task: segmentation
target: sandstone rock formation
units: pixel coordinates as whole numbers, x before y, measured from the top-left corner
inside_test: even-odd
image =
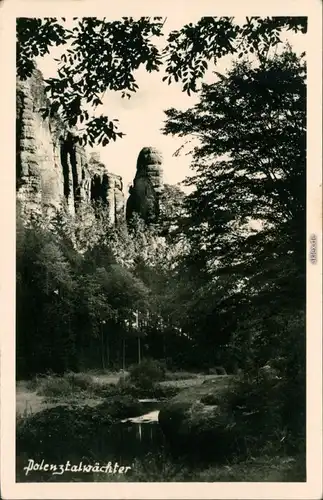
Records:
[[[101,201],[108,206],[109,220],[116,222],[123,220],[124,216],[124,198],[122,177],[118,175],[108,172],[106,167],[100,160],[96,153],[92,153],[89,162],[89,169],[91,173],[91,200]]]
[[[135,212],[144,220],[148,223],[153,223],[157,221],[160,209],[160,200],[164,188],[163,181],[162,158],[161,154],[154,147],[144,147],[138,155],[136,173],[133,184],[130,188],[130,195],[128,199],[126,215],[128,221]]]
[[[91,203],[99,201],[107,207],[109,221],[112,225],[125,219],[125,205],[122,178],[110,172],[100,159],[97,153],[88,154],[76,141],[75,133],[67,128],[57,114],[44,119],[39,109],[48,107],[48,101],[45,95],[42,74],[37,70],[25,81],[17,80],[16,151],[16,160],[17,198],[24,220],[29,220],[40,213],[51,217],[64,205],[72,216]],[[181,209],[182,193],[177,187],[163,184],[162,156],[159,151],[152,147],[145,147],[140,151],[137,161],[136,173],[127,203],[126,216],[128,221],[135,212],[147,223],[157,223],[164,222],[162,230],[167,232],[173,219]]]
[[[17,80],[16,149],[16,162],[17,196],[24,218],[29,219],[40,213],[52,215],[65,204],[71,214],[75,214],[81,204],[88,204],[92,201],[99,200],[108,205],[109,219],[112,224],[124,218],[124,197],[121,177],[108,172],[106,166],[102,164],[96,156],[89,158],[84,150],[76,141],[72,131],[56,116],[43,119],[40,110],[48,105],[44,90],[43,78],[40,72],[36,70],[31,77],[24,81]]]

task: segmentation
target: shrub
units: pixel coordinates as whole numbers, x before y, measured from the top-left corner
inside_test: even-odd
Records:
[[[175,381],[186,380],[196,378],[198,378],[198,374],[189,372],[187,371],[181,371],[171,372],[167,371],[165,375],[165,379],[171,381]]]
[[[268,379],[266,376],[260,375],[253,377],[245,375],[240,378],[231,391],[227,394],[226,401],[232,412],[234,419],[237,433],[240,437],[239,444],[241,451],[252,452],[265,448],[269,451],[272,449],[276,453],[284,451],[286,432],[283,417],[283,401],[284,397],[282,391],[283,384],[281,380],[273,379]]]
[[[201,402],[206,405],[218,405],[221,403],[220,398],[216,395],[212,393],[208,394],[207,394],[201,397]]]
[[[93,383],[92,391],[95,395],[99,397],[106,398],[113,396],[116,396],[120,394],[120,388],[119,384],[109,384]]]
[[[69,380],[63,377],[58,377],[49,375],[42,380],[37,391],[37,394],[42,396],[49,397],[54,397],[67,396],[71,394],[72,390],[71,384]]]
[[[39,378],[36,376],[26,382],[26,389],[30,391],[36,391],[38,387],[39,383]]]
[[[93,379],[90,374],[70,372],[66,374],[64,378],[70,383],[72,389],[88,391],[89,390],[93,390],[96,385],[93,380]]]
[[[129,395],[120,395],[118,396],[110,397],[98,406],[97,409],[99,411],[106,411],[109,416],[114,419],[119,419],[138,416],[144,413],[145,410],[142,404],[135,398]]]
[[[129,477],[132,481],[139,482],[168,482],[173,481],[182,482],[189,481],[192,474],[188,467],[181,462],[176,462],[168,453],[163,450],[157,453],[148,453],[141,459],[134,459],[133,472]]]
[[[139,387],[146,388],[152,387],[154,383],[161,381],[165,379],[166,370],[164,365],[158,361],[150,359],[144,359],[141,363],[136,365],[132,365],[129,369],[129,378],[130,382]]]
[[[121,395],[130,395],[139,399],[142,398],[146,398],[161,399],[170,398],[176,395],[180,390],[180,388],[172,387],[166,387],[162,386],[158,383],[149,383],[142,385],[135,383],[131,381],[130,377],[124,378],[126,379],[121,379],[115,387],[115,393]]]
[[[70,372],[61,377],[50,375],[38,380],[36,386],[38,385],[37,394],[49,398],[68,397],[76,394],[79,396],[86,393],[94,393],[99,392],[101,385],[94,382],[92,377],[88,374]]]

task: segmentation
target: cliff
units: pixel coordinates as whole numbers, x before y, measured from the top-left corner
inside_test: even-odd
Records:
[[[39,109],[48,106],[44,90],[43,78],[39,71],[35,71],[32,76],[25,81],[17,80],[16,131],[16,181],[17,195],[24,219],[28,220],[37,214],[44,213],[51,216],[65,204],[71,214],[75,214],[81,204],[87,204],[99,200],[108,205],[109,220],[113,224],[124,218],[124,197],[121,177],[109,172],[106,166],[101,163],[97,155],[88,156],[83,148],[76,141],[72,131],[68,129],[58,116],[54,116],[44,119]]]
[[[68,129],[57,114],[44,119],[40,111],[49,104],[45,95],[43,78],[40,72],[36,70],[31,77],[24,81],[17,80],[16,133],[16,181],[17,197],[23,220],[27,221],[41,214],[51,217],[64,206],[71,215],[75,215],[79,209],[82,214],[86,206],[98,201],[106,206],[110,225],[122,222],[125,218],[129,220],[135,212],[147,223],[158,223],[163,220],[163,231],[170,227],[172,218],[178,211],[177,205],[181,203],[181,191],[174,187],[163,184],[162,154],[153,147],[144,147],[138,155],[136,173],[130,190],[125,213],[125,203],[122,178],[108,170],[105,164],[101,162],[97,153],[88,154],[77,142],[72,130]]]

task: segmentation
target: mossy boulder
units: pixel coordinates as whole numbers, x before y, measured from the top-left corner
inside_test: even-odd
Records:
[[[226,456],[233,452],[236,442],[235,421],[230,406],[226,402],[226,395],[231,390],[233,379],[229,375],[226,380],[222,377],[218,385],[214,380],[196,387],[185,390],[173,398],[159,411],[159,424],[167,440],[171,447],[186,452],[193,452],[196,456],[198,452],[203,458],[213,457],[218,458]]]

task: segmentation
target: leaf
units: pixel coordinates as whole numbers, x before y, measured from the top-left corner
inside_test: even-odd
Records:
[[[42,115],[43,119],[46,119],[49,115],[50,111],[49,109],[45,109],[42,111]]]

